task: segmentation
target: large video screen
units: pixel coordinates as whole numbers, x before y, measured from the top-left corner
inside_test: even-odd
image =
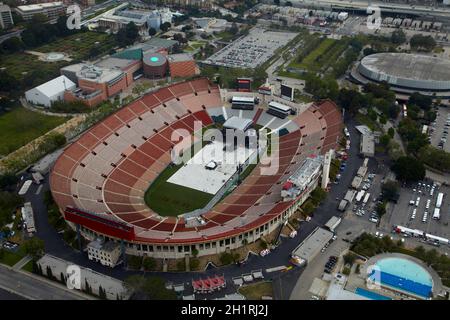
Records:
[[[281,86],[281,97],[284,99],[291,101],[293,101],[294,97],[294,88],[291,87],[283,84]]]

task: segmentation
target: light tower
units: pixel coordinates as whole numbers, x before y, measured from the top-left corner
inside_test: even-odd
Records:
[[[329,174],[331,162],[332,150],[330,150],[325,154],[324,158],[324,162],[323,164],[322,175],[321,188],[325,190],[329,182]]]

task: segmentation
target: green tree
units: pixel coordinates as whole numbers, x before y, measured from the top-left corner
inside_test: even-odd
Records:
[[[142,262],[142,265],[145,271],[155,270],[157,264],[155,259],[151,257],[145,257]]]
[[[169,22],[165,22],[160,25],[160,29],[164,32],[167,32],[171,27],[171,23]]]
[[[314,212],[315,208],[314,203],[313,205],[312,201],[307,200],[302,206],[302,211],[303,211],[305,215],[310,216]]]
[[[136,256],[128,256],[127,261],[128,267],[132,268],[133,269],[137,270],[141,269],[142,265],[142,257]]]
[[[200,264],[200,260],[197,258],[191,258],[189,262],[190,269],[191,271],[195,271],[199,269]]]
[[[7,71],[1,71],[0,69],[0,92],[10,92],[18,89],[19,83],[14,76],[13,76]]]
[[[421,93],[415,92],[409,96],[408,104],[412,104],[417,106],[426,111],[430,110],[430,109],[432,105],[432,97],[420,94]]]
[[[353,264],[355,261],[357,257],[354,253],[348,252],[350,253],[348,253],[343,256],[344,262],[346,264],[348,264],[353,265]]]
[[[137,27],[134,22],[131,22],[127,24],[125,28],[121,28],[117,33],[116,38],[120,46],[127,46],[133,44],[139,37],[139,31]]]
[[[406,42],[406,35],[402,29],[397,29],[391,33],[391,42],[395,44],[402,44]]]
[[[382,189],[383,199],[390,201],[395,201],[398,199],[399,195],[399,185],[398,183],[394,181],[388,180],[382,185]]]
[[[428,145],[420,150],[418,155],[419,159],[429,166],[437,169],[444,172],[450,172],[450,154],[444,151]]]
[[[29,255],[35,260],[41,256],[44,251],[44,242],[43,240],[36,237],[34,237],[30,239],[23,242],[22,247],[24,249],[25,253]]]
[[[391,168],[396,175],[397,179],[401,181],[408,182],[414,182],[422,180],[425,178],[425,168],[422,162],[413,157],[407,156],[402,156],[395,161]]]
[[[387,134],[385,134],[381,136],[379,140],[381,145],[384,145],[382,146],[386,147],[388,146],[391,139],[391,137]]]
[[[436,41],[430,36],[424,36],[421,34],[415,34],[410,40],[410,45],[412,49],[417,50],[430,52],[434,49],[436,45]]]
[[[5,52],[12,53],[20,51],[24,49],[25,45],[20,38],[16,37],[13,37],[6,40],[1,44],[2,48]]]
[[[0,191],[0,226],[4,226],[4,225],[12,222],[12,215],[16,210],[23,202],[22,198],[18,196],[15,192]]]
[[[100,285],[99,288],[99,295],[100,299],[105,300],[107,300],[106,290]]]
[[[388,130],[388,134],[391,139],[394,138],[395,134],[395,132],[394,128],[390,127]]]
[[[376,211],[379,217],[382,217],[385,213],[386,215],[386,202],[381,202],[383,203],[378,203],[376,207]]]

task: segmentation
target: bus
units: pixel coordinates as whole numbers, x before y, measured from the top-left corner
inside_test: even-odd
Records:
[[[269,108],[267,112],[268,113],[279,118],[284,119],[291,113],[291,107],[290,107],[274,101],[273,101],[269,103]]]
[[[363,202],[364,206],[368,201],[370,198],[370,193],[366,193],[364,198]]]
[[[232,109],[252,110],[254,109],[255,102],[255,98],[253,97],[233,96],[231,101],[232,105]]]
[[[365,193],[365,191],[363,190],[361,190],[357,193],[356,198],[356,202],[360,202],[362,200]]]
[[[439,208],[435,208],[434,211],[432,218],[432,219],[437,220],[441,219],[440,218],[440,210]]]
[[[439,193],[437,197],[436,204],[436,208],[440,208],[442,204],[444,194],[443,193]]]

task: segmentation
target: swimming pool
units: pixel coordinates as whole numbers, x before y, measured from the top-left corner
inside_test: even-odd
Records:
[[[355,291],[355,293],[359,295],[367,298],[373,300],[392,300],[391,298],[378,294],[374,292],[369,291],[358,287]]]
[[[431,275],[422,267],[416,263],[407,259],[393,257],[391,258],[384,258],[377,261],[374,270],[369,274],[369,279],[379,281],[383,284],[389,286],[424,297],[429,297],[432,290],[433,283]]]

